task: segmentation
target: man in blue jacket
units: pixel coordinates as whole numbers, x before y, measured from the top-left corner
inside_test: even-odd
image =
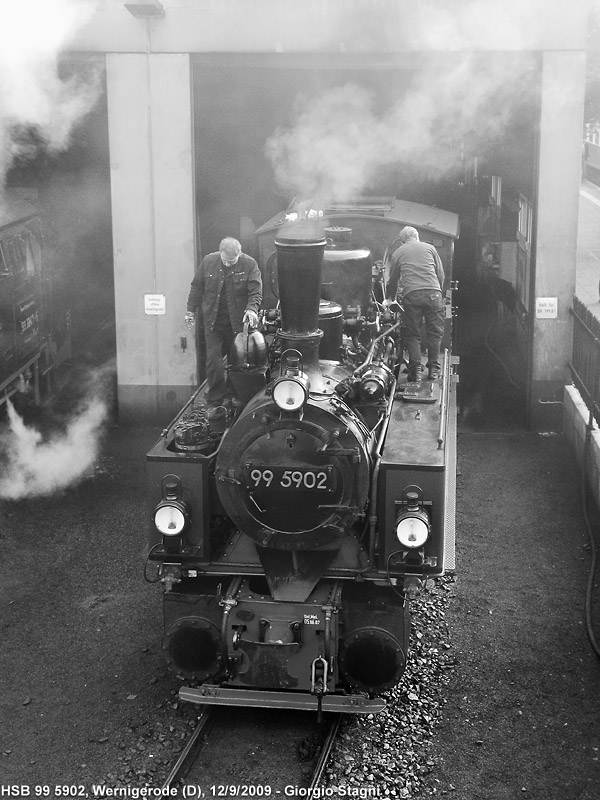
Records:
[[[433,380],[439,377],[441,367],[439,362],[441,340],[443,336],[445,313],[442,293],[444,282],[444,269],[439,255],[434,245],[420,241],[418,231],[410,225],[402,229],[399,235],[400,245],[392,255],[390,274],[384,304],[388,305],[395,299],[399,283],[402,291],[402,302],[405,312],[404,319],[407,329],[407,348],[409,357],[408,372],[408,380],[417,382],[421,380],[422,367],[421,360],[421,323],[425,321],[428,350],[428,378]]]
[[[242,331],[245,321],[252,330],[258,326],[258,312],[262,299],[262,282],[260,270],[255,259],[243,253],[240,242],[230,236],[221,241],[218,251],[207,255],[202,260],[191,283],[187,304],[186,323],[190,328],[194,325],[199,309],[202,316],[206,346],[206,369],[207,387],[206,398],[210,406],[220,406],[225,399],[226,383],[223,356],[228,354],[236,334]]]

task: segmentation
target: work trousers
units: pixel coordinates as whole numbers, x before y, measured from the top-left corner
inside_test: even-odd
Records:
[[[223,357],[229,355],[234,337],[232,327],[216,326],[213,331],[209,325],[205,325],[204,331],[206,350],[206,374],[207,384],[206,399],[210,405],[218,405],[222,403],[226,394],[226,374]]]
[[[442,292],[438,290],[416,290],[411,292],[403,298],[404,319],[407,330],[406,342],[409,358],[409,370],[421,365],[421,327],[424,319],[427,340],[428,368],[440,368],[440,346],[444,331],[444,322],[445,316]]]

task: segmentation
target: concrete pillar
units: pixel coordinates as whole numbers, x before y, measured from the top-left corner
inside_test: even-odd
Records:
[[[532,284],[532,324],[531,377],[528,401],[528,425],[535,430],[560,430],[561,406],[564,384],[570,382],[567,364],[571,357],[572,335],[571,304],[575,288],[576,270],[576,251],[585,77],[585,54],[580,51],[548,51],[543,54],[537,201],[537,222],[534,234],[535,271]]]
[[[193,178],[194,174],[190,63],[188,54],[113,54],[106,57],[115,287],[119,420],[124,423],[149,422],[166,425],[189,396],[196,382],[194,338],[183,324],[187,294],[195,266]]]

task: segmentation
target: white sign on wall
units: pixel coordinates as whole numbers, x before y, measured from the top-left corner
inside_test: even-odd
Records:
[[[554,297],[536,297],[536,318],[556,319],[558,315],[558,298]]]
[[[144,306],[145,314],[150,315],[166,315],[166,296],[163,294],[144,294]]]

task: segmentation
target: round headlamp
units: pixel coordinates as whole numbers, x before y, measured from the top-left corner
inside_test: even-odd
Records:
[[[165,536],[176,536],[182,533],[186,527],[188,522],[188,517],[182,505],[175,501],[167,501],[160,504],[156,509],[154,515],[154,523],[158,531]]]
[[[305,404],[308,399],[309,390],[307,379],[299,375],[297,376],[286,376],[279,379],[275,384],[273,388],[273,400],[280,409],[286,411],[295,411],[301,408]]]
[[[425,517],[420,513],[414,514],[406,514],[401,516],[396,523],[396,535],[398,540],[401,545],[408,549],[416,549],[422,547],[428,538],[429,534],[429,524]]]

